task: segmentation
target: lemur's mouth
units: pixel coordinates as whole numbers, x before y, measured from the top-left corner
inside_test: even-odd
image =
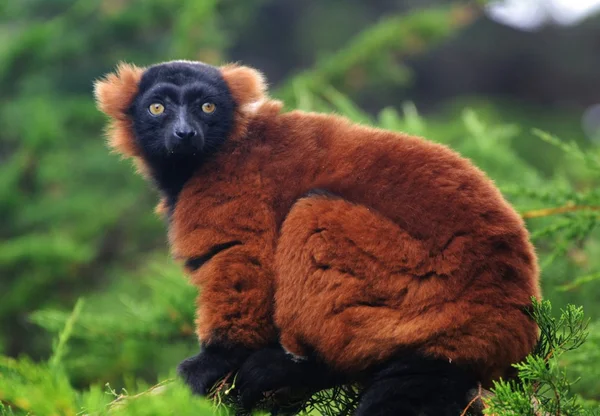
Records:
[[[175,133],[165,139],[165,145],[166,149],[169,154],[188,154],[190,153],[195,154],[203,151],[205,143],[204,136],[201,130],[198,132],[194,132],[194,134],[182,135],[176,135]]]

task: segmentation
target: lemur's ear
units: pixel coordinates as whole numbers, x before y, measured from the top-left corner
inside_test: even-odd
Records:
[[[108,127],[107,133],[109,145],[114,149],[125,156],[135,156],[139,155],[139,148],[135,141],[131,121],[127,114],[127,111],[137,94],[140,80],[145,69],[130,64],[120,63],[114,73],[107,74],[104,78],[99,80],[94,83],[94,93],[96,100],[97,107],[111,118]]]
[[[95,82],[94,87],[94,92],[98,108],[110,117],[120,119],[126,117],[126,112],[138,91],[138,85],[144,71],[144,69],[127,63],[119,63],[115,72],[107,74],[104,78]]]
[[[265,100],[267,87],[264,76],[258,70],[248,67],[235,64],[229,64],[220,68],[223,78],[227,84],[236,103],[241,111],[255,111],[257,106]]]
[[[230,64],[220,67],[221,73],[237,105],[234,120],[234,127],[230,134],[230,140],[236,140],[245,137],[249,123],[252,117],[267,100],[267,86],[264,76],[258,71],[252,68],[235,64]]]

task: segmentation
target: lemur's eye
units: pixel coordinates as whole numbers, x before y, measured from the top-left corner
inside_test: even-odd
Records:
[[[202,105],[202,111],[205,113],[209,114],[214,112],[216,108],[216,105],[213,103],[207,102]]]
[[[159,115],[163,113],[165,109],[164,105],[160,103],[152,103],[149,107],[149,112],[153,115]]]

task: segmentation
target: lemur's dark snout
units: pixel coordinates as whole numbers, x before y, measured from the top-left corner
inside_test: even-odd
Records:
[[[171,152],[177,152],[177,153],[189,151],[193,152],[200,151],[204,148],[204,139],[202,130],[190,129],[186,130],[174,130],[170,138],[167,139],[167,149]]]
[[[197,135],[197,131],[191,128],[184,128],[180,129],[178,128],[174,130],[174,135],[178,138],[184,140],[190,139]]]
[[[204,147],[204,134],[201,127],[193,120],[189,120],[187,115],[182,111],[181,111],[178,118],[173,125],[172,135],[167,142],[167,148],[171,151],[187,151],[185,150],[198,151]]]

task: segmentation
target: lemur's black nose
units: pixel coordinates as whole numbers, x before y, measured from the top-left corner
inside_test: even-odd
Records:
[[[176,137],[180,138],[181,139],[190,139],[198,134],[197,133],[194,129],[189,128],[191,129],[176,129],[174,133]]]

